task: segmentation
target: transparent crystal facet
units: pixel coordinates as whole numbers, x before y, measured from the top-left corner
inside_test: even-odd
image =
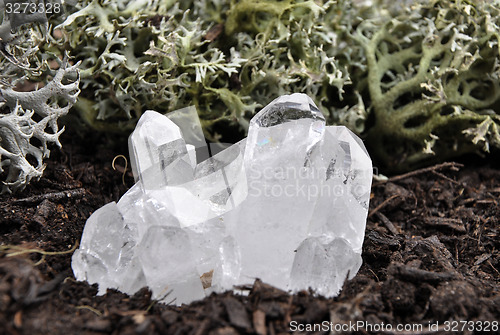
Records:
[[[257,278],[281,288],[295,291],[310,288],[326,296],[337,295],[346,277],[353,278],[361,265],[361,250],[366,222],[372,175],[371,160],[361,140],[345,127],[326,126],[324,117],[309,97],[303,94],[293,94],[280,97],[264,108],[251,120],[247,138],[209,158],[196,110],[192,107],[174,112],[166,116],[150,111],[144,113],[129,140],[130,153],[136,184],[116,203],[108,204],[94,213],[87,221],[80,247],[73,256],[72,266],[77,279],[99,284],[101,294],[109,287],[132,293],[147,285],[152,289],[154,298],[179,304],[202,298],[211,292],[232,289],[234,285],[250,284]]]
[[[194,166],[188,153],[188,149],[178,126],[168,118],[160,114],[153,111],[146,111],[139,121],[134,131],[129,138],[129,151],[132,169],[136,181],[139,181],[145,191],[154,189],[158,189],[168,185],[182,184],[193,179],[193,174]]]

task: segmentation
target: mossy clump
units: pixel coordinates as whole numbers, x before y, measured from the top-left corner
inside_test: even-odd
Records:
[[[56,26],[64,34],[59,42],[61,49],[69,49],[81,63],[82,96],[76,107],[84,119],[95,128],[107,131],[130,131],[141,114],[148,109],[165,112],[192,105],[197,107],[207,138],[218,139],[213,126],[223,119],[245,131],[249,120],[258,110],[280,95],[295,92],[309,93],[327,116],[335,110],[329,108],[330,92],[335,91],[334,100],[338,100],[349,77],[347,72],[340,70],[334,55],[337,50],[336,35],[328,26],[338,15],[336,3],[328,1],[248,1],[207,0],[197,1],[91,1],[85,0],[74,7],[66,6],[69,15]]]
[[[141,114],[149,108],[163,113],[194,104],[197,108],[207,137],[215,141],[231,129],[247,130],[249,120],[259,109],[281,94],[300,92],[309,94],[331,123],[346,125],[364,138],[377,165],[384,171],[400,171],[474,152],[487,152],[500,146],[499,124],[500,106],[499,61],[500,1],[445,0],[391,1],[262,0],[136,1],[84,0],[74,6],[66,4],[67,16],[54,19],[52,26],[62,35],[43,51],[69,50],[82,64],[82,97],[76,106],[83,119],[94,128],[106,131],[130,132]]]

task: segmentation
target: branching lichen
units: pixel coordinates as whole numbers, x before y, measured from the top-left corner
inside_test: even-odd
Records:
[[[84,98],[76,106],[84,118],[96,128],[111,130],[131,129],[144,110],[151,109],[164,112],[195,104],[208,135],[216,135],[211,126],[224,119],[245,129],[249,119],[259,106],[263,106],[282,93],[304,92],[314,96],[326,115],[331,113],[328,92],[333,91],[337,100],[349,78],[346,71],[340,71],[334,56],[336,50],[336,35],[326,27],[337,14],[335,3],[309,0],[295,1],[244,1],[212,0],[175,2],[171,1],[161,2],[152,0],[115,2],[94,0],[81,2],[76,10],[58,25],[66,34],[60,42],[63,47],[70,46],[72,54],[82,61],[81,78]],[[241,16],[246,16],[249,24],[236,24]]]
[[[17,190],[25,187],[33,178],[37,179],[41,176],[44,169],[43,158],[48,157],[50,153],[48,146],[49,142],[60,147],[59,136],[64,130],[58,128],[57,119],[66,114],[75,101],[79,92],[78,85],[78,80],[67,84],[62,84],[63,77],[74,76],[77,71],[77,65],[67,66],[67,60],[64,60],[53,79],[44,87],[35,91],[23,92],[15,91],[10,88],[0,90],[4,101],[0,104],[0,108],[8,107],[11,111],[6,114],[0,114],[0,172],[4,172],[4,168],[8,167],[8,173],[4,183],[3,191]],[[65,99],[66,106],[60,108],[61,98]],[[54,97],[58,100],[50,102]]]
[[[1,192],[8,192],[22,189],[32,180],[40,177],[44,169],[43,159],[50,155],[49,144],[55,144],[60,147],[59,136],[64,130],[58,128],[57,119],[66,114],[76,101],[79,92],[78,64],[69,65],[67,56],[62,61],[55,57],[50,64],[58,70],[53,70],[49,65],[49,54],[37,56],[38,45],[46,41],[47,25],[47,17],[38,13],[31,16],[24,13],[20,15],[1,16],[0,34],[2,55],[0,62],[0,173],[3,177],[4,186]],[[35,91],[25,89],[36,82]],[[0,0],[0,8],[5,7],[4,1]],[[40,29],[39,23],[44,24]]]
[[[74,7],[66,6],[69,15],[57,23],[62,36],[58,41],[61,50],[69,49],[81,61],[83,98],[76,105],[83,119],[95,128],[107,131],[129,131],[143,112],[148,109],[165,112],[195,104],[208,137],[219,138],[219,122],[224,121],[246,130],[248,121],[258,108],[284,93],[301,92],[311,95],[330,123],[344,124],[368,139],[367,143],[378,165],[386,170],[404,170],[467,153],[499,148],[500,76],[499,38],[500,1],[444,0],[336,0],[263,0],[135,1],[83,0]]]
[[[383,24],[368,20],[358,26],[355,38],[364,48],[367,68],[367,80],[372,111],[374,115],[375,124],[368,132],[369,144],[376,157],[388,168],[394,170],[406,169],[433,159],[442,160],[478,149],[488,151],[491,146],[500,148],[498,126],[500,122],[500,72],[499,63],[500,11],[497,3],[450,0],[434,0],[426,4],[421,4]]]

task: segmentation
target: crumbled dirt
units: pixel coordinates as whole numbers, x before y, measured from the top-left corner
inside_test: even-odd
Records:
[[[122,182],[125,160],[117,158],[114,171],[112,159],[121,153],[127,156],[126,141],[121,138],[122,146],[109,146],[115,139],[101,135],[87,136],[83,141],[70,128],[62,137],[63,149],[54,151],[42,179],[17,195],[0,195],[0,334],[218,334],[284,334],[301,329],[298,333],[328,334],[328,322],[346,327],[356,321],[363,321],[372,325],[393,325],[394,329],[352,328],[331,333],[438,334],[450,333],[445,321],[457,322],[457,333],[481,333],[479,325],[490,330],[489,334],[499,333],[497,323],[500,318],[500,253],[499,230],[500,206],[500,168],[488,166],[446,164],[383,181],[374,182],[363,252],[364,263],[356,277],[346,283],[339,297],[328,300],[306,291],[292,295],[258,281],[251,287],[239,288],[249,294],[245,296],[229,292],[212,296],[186,306],[178,307],[155,303],[146,288],[131,296],[110,290],[103,296],[96,296],[97,287],[75,281],[70,267],[72,250],[80,238],[86,220],[92,212],[110,201],[117,201],[133,182],[130,172],[126,171]],[[422,324],[425,331],[395,330],[397,324]],[[459,321],[475,322],[465,327]]]

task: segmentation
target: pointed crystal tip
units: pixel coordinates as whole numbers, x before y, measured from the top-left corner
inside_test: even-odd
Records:
[[[308,118],[320,121],[325,121],[323,114],[321,112],[310,97],[305,94],[299,93],[293,93],[295,94],[281,96],[273,101],[259,112],[254,117],[251,121],[251,125],[255,124],[261,127],[270,127],[291,121]]]

